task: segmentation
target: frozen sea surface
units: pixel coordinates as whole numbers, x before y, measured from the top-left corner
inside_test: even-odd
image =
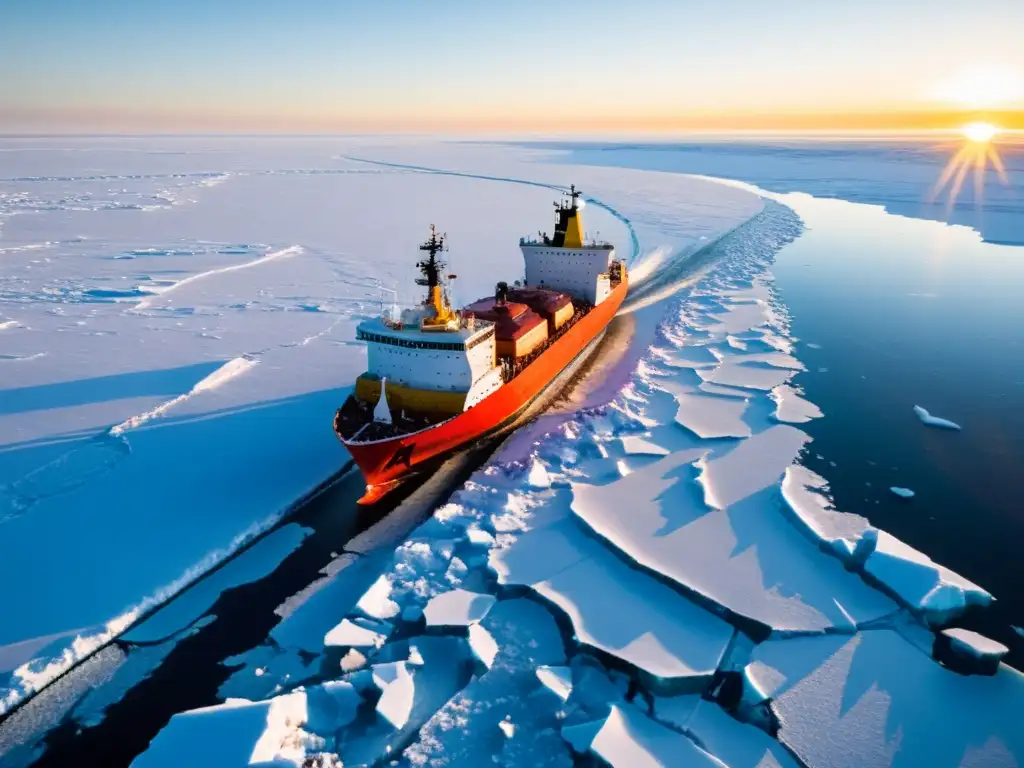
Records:
[[[586,208],[588,231],[613,241],[625,258],[641,258],[628,216],[647,217],[647,242],[693,250],[747,220],[762,206],[756,195],[695,179],[680,188],[675,177],[596,169],[578,172],[526,162],[532,153],[492,149],[469,164],[488,177],[428,173],[347,159],[359,155],[401,164],[412,150],[405,143],[381,140],[101,139],[4,139],[0,205],[0,567],[4,621],[0,627],[0,713],[7,710],[280,520],[291,506],[347,465],[348,457],[331,430],[332,414],[365,364],[364,346],[353,341],[356,323],[379,312],[383,289],[398,289],[399,301],[412,300],[411,265],[417,245],[432,222],[449,233],[457,300],[468,301],[492,291],[495,273],[513,280],[521,270],[518,237],[547,226],[553,188],[576,182],[597,203]],[[444,166],[450,147],[417,148],[416,159]],[[675,217],[659,216],[670,209],[693,226],[681,230]]]
[[[573,167],[573,177],[597,204],[588,206],[634,265],[638,336],[656,310],[655,328],[610,401],[538,421],[525,428],[396,547],[351,542],[310,588],[278,608],[283,619],[264,643],[224,662],[233,670],[214,708],[176,715],[136,761],[137,765],[202,764],[213,755],[195,736],[210,727],[223,736],[216,753],[284,765],[572,766],[584,752],[611,765],[1020,764],[1024,751],[1011,723],[1021,708],[1019,674],[998,664],[995,675],[959,676],[932,659],[933,627],[985,602],[985,591],[832,502],[827,479],[800,464],[815,449],[806,428],[831,417],[795,380],[807,369],[771,269],[776,254],[802,233],[793,211],[738,188],[667,174]],[[333,161],[381,184],[441,185],[453,209],[501,188],[497,208],[526,210],[569,177],[542,152],[454,146],[424,148],[403,142],[396,146],[332,147]],[[233,392],[259,372],[305,370],[266,366],[262,348],[233,353],[177,391],[105,423],[100,433],[111,440],[160,431],[179,407],[193,408],[196,422],[209,423],[202,397]],[[295,265],[318,246],[314,237],[262,237],[266,249],[231,268],[207,265],[197,273],[233,280],[287,264],[287,280],[302,277]],[[339,334],[280,349],[306,349],[328,338],[352,357],[346,333],[363,313],[376,311],[370,297],[352,311],[294,309],[295,316],[327,314]],[[126,312],[170,311],[207,277],[131,298]],[[283,557],[303,532],[282,527],[268,551]],[[465,273],[487,292],[497,260]],[[939,743],[925,735],[936,717],[945,723]],[[925,693],[927,708],[905,703],[906,692]],[[285,177],[344,178],[345,173],[296,173]],[[227,191],[237,179],[231,176],[209,189]],[[34,519],[32,508],[7,522]],[[215,308],[221,291],[203,295]],[[266,471],[245,476],[258,486]],[[698,267],[683,276],[678,263]]]

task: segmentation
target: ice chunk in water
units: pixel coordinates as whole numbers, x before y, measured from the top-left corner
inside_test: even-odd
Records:
[[[256,702],[234,699],[221,704],[178,714],[164,727],[146,750],[133,761],[134,768],[179,768],[183,766],[198,768],[219,768],[223,766],[260,764],[301,765],[307,754],[307,748],[315,752],[322,742],[301,729],[307,719],[306,695],[302,690],[266,701]]]
[[[915,405],[913,409],[915,413],[918,417],[925,425],[937,428],[961,431],[960,425],[946,419],[933,416],[927,410],[920,406]]]
[[[551,666],[541,665],[536,670],[536,675],[543,685],[563,702],[567,700],[572,692],[572,671],[570,667],[560,666]]]
[[[385,635],[358,625],[348,619],[344,620],[326,634],[324,638],[324,645],[328,647],[353,647],[357,648],[380,647],[386,639]]]
[[[588,751],[604,763],[614,768],[688,768],[692,766],[709,766],[724,768],[725,764],[701,749],[690,739],[654,721],[631,705],[613,705],[610,712],[589,744]],[[564,728],[562,733],[578,752],[585,743],[591,732],[583,726],[577,726],[575,730]]]
[[[828,485],[824,478],[800,465],[792,465],[786,469],[781,488],[787,508],[795,517],[799,527],[806,531],[814,540],[819,542],[847,561],[862,561],[874,546],[875,538],[874,530],[865,518],[836,510],[827,496]]]
[[[456,589],[433,596],[424,609],[427,626],[438,627],[442,626],[457,627],[466,627],[483,619],[497,600],[493,596],[460,589]]]
[[[1008,647],[975,632],[960,628],[946,628],[936,638],[934,650],[935,657],[957,671],[965,673],[996,674],[1001,661],[1009,651]]]
[[[925,555],[902,542],[884,531],[878,531],[875,548],[865,561],[865,570],[894,593],[910,608],[923,614],[933,624],[945,623],[960,615],[971,605],[987,605],[993,600],[990,593],[950,570],[932,561]]]

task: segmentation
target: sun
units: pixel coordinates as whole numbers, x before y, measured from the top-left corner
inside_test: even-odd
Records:
[[[975,143],[984,144],[992,140],[999,132],[999,128],[991,123],[983,122],[972,122],[962,126],[961,131],[968,140]]]
[[[955,206],[967,176],[973,171],[974,189],[974,203],[980,205],[983,199],[986,173],[989,167],[993,169],[1004,186],[1009,186],[1009,180],[997,148],[998,142],[993,141],[1000,132],[998,127],[988,122],[976,121],[963,125],[960,130],[965,140],[962,146],[948,162],[927,197],[930,202],[935,202],[943,191],[947,191],[947,214]]]

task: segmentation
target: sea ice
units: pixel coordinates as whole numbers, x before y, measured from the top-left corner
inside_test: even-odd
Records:
[[[629,455],[660,456],[664,456],[670,453],[669,449],[654,442],[647,438],[636,436],[627,436],[622,438],[622,443],[625,453]]]
[[[571,667],[542,665],[536,668],[536,675],[546,689],[550,691],[564,703],[571,695],[573,687]]]
[[[814,404],[800,396],[799,391],[791,385],[782,384],[772,389],[770,395],[777,405],[773,416],[777,421],[792,424],[804,423],[823,416],[821,410]]]
[[[357,610],[370,618],[386,620],[395,617],[399,612],[399,606],[389,598],[391,590],[391,581],[383,574],[364,594],[357,603]]]
[[[825,479],[801,465],[795,464],[786,469],[781,488],[782,496],[786,503],[786,509],[791,512],[800,528],[808,533],[812,538],[846,561],[851,562],[862,562],[874,547],[875,539],[874,529],[865,518],[836,510],[827,495],[828,485]]]
[[[731,768],[799,768],[798,764],[781,744],[753,725],[742,723],[731,717],[715,703],[701,699],[696,704],[695,710],[686,723],[686,730],[704,749]]]
[[[356,648],[378,648],[386,641],[386,635],[359,625],[349,619],[345,619],[324,636],[323,641],[324,646],[329,647]]]
[[[331,738],[338,729],[351,723],[356,717],[361,698],[352,684],[344,681],[327,681],[320,685],[313,686],[306,689],[307,720],[305,729],[326,739]]]
[[[481,620],[493,606],[496,600],[493,596],[459,589],[435,595],[425,606],[424,613],[428,627],[467,627]]]
[[[133,768],[179,768],[186,765],[198,768],[220,768],[224,766],[264,764],[301,766],[308,752],[322,751],[323,742],[303,730],[307,717],[307,698],[305,692],[299,691],[266,701],[230,700],[222,704],[186,712],[174,716],[160,732],[147,749],[132,762]]]
[[[915,492],[909,488],[899,487],[890,487],[890,491],[894,494],[904,499],[910,499],[915,496]]]
[[[969,758],[972,764],[1014,765],[1024,761],[1024,733],[1019,726],[1019,714],[1024,706],[1024,676],[1002,665],[994,677],[964,676],[945,669],[890,629],[865,630],[851,637],[814,637],[768,641],[755,648],[752,662],[771,672],[772,680],[764,686],[780,723],[779,739],[809,768],[831,768],[883,766],[897,768],[926,765],[959,765]],[[765,679],[764,671],[754,676]]]
[[[373,681],[383,692],[376,706],[376,711],[397,729],[401,729],[408,723],[412,710],[415,692],[414,680],[404,661],[371,666]]]
[[[617,658],[640,671],[652,685],[697,690],[709,683],[734,632],[726,622],[694,604],[649,576],[632,569],[581,531],[571,518],[527,534],[509,548],[491,553],[501,583],[527,586],[565,612],[572,623],[577,641]]]
[[[557,737],[558,714],[564,703],[553,696],[546,696],[534,671],[540,666],[565,664],[565,650],[559,629],[550,613],[535,600],[514,598],[498,602],[477,627],[486,630],[498,647],[498,652],[489,668],[450,699],[421,728],[417,740],[404,753],[411,765],[480,765],[494,763],[513,766],[526,765],[572,767],[567,748]],[[502,737],[501,721],[515,724],[514,739],[507,743]]]
[[[472,623],[468,631],[468,642],[474,656],[489,670],[492,666],[499,651],[497,643],[487,630],[478,623]]]
[[[992,595],[982,588],[950,570],[930,560],[927,556],[883,531],[878,531],[874,549],[868,556],[864,565],[865,571],[895,594],[904,604],[923,615],[931,624],[943,624],[957,617],[972,605],[988,605],[992,600]]]
[[[744,441],[705,469],[709,496],[716,497],[718,509],[706,506],[685,475],[680,479],[680,472],[695,456],[678,452],[611,484],[600,487],[574,483],[572,509],[581,521],[631,559],[732,613],[779,633],[834,630],[851,631],[859,623],[874,620],[894,611],[896,606],[815,547],[780,515],[777,482],[805,438],[791,427],[781,424]],[[772,437],[782,429],[781,440]]]
[[[591,734],[578,725],[573,732],[568,727],[562,731],[577,752],[583,752],[584,748],[604,763],[614,768],[690,768],[694,766],[715,766],[722,768],[726,765],[701,749],[690,739],[654,721],[631,705],[612,705],[610,713],[587,745],[587,737]]]
[[[698,394],[679,394],[675,396],[679,407],[675,418],[676,422],[701,438],[742,438],[751,436],[751,428],[742,418],[748,406],[747,400]]]
[[[942,429],[957,430],[962,430],[959,425],[949,420],[933,416],[923,407],[915,405],[913,410],[920,420],[926,425]]]
[[[936,637],[935,648],[935,656],[958,671],[967,673],[996,674],[1001,661],[1009,651],[1008,647],[975,632],[960,628],[946,628]]]
[[[570,617],[578,642],[617,658],[639,671],[649,686],[674,690],[700,690],[709,683],[734,632],[726,622],[692,603],[650,577],[629,568],[609,552],[588,558],[533,586],[535,591],[562,609]]]

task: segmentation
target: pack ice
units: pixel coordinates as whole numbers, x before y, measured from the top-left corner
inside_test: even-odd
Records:
[[[205,727],[222,733],[225,761],[277,760],[280,764],[573,766],[582,754],[612,765],[830,765],[1015,764],[1024,756],[1010,713],[1021,711],[1019,675],[1003,665],[992,676],[958,675],[931,659],[932,629],[991,596],[855,516],[833,509],[825,481],[797,463],[810,438],[795,426],[822,415],[791,382],[801,367],[768,271],[774,252],[800,233],[793,213],[737,188],[676,175],[550,166],[533,154],[477,146],[425,149],[406,144],[363,151],[373,165],[337,161],[372,200],[388,185],[464,205],[480,189],[494,190],[504,210],[532,207],[546,185],[572,178],[612,211],[605,227],[627,219],[638,242],[636,309],[679,289],[680,263],[754,215],[752,222],[716,244],[707,273],[668,304],[652,348],[643,352],[621,390],[607,404],[527,427],[400,544],[342,554],[321,583],[293,601],[269,641],[229,661],[237,669],[221,691],[225,705],[174,717],[137,765],[197,764]],[[177,403],[117,437],[153,431],[179,407]],[[263,238],[312,252],[315,237]],[[303,256],[291,255],[225,274],[233,278]],[[178,301],[204,282],[198,279],[153,301]],[[240,384],[269,367],[258,360],[230,381]],[[355,239],[351,251],[365,253],[372,242]],[[480,283],[494,279],[481,263]]]

